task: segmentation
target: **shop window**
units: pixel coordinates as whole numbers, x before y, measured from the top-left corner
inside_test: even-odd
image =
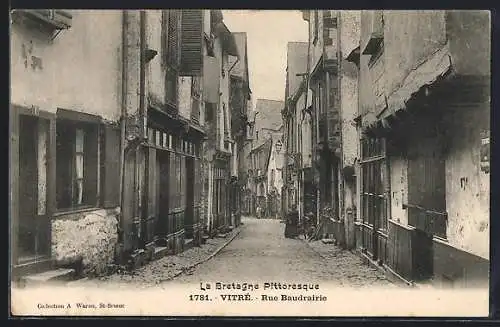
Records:
[[[98,126],[90,123],[74,123],[70,121],[60,121],[57,123],[56,150],[56,166],[57,170],[56,183],[56,197],[58,209],[69,209],[97,205],[98,183]]]

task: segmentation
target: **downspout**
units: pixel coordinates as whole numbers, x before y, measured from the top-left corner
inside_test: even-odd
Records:
[[[310,75],[310,63],[311,41],[311,25],[309,22],[308,27],[309,27],[308,38],[308,47],[307,56],[305,82],[305,97],[303,113],[307,112],[308,97],[309,93]],[[305,190],[303,187],[305,175],[303,168],[300,173],[301,174],[301,178],[302,184],[300,187],[299,192],[303,194],[302,200],[305,196]],[[302,145],[302,133],[300,133],[300,137],[301,155],[303,150]],[[301,117],[301,127],[304,119],[304,114],[302,114]],[[299,222],[301,218],[299,214],[299,216]]]
[[[236,185],[240,184],[239,183],[238,162],[238,151],[239,147],[238,144],[238,140],[234,140],[233,146],[231,148],[232,152],[232,156],[230,166],[230,175],[231,177],[234,170],[237,179],[236,181]],[[235,227],[236,223],[236,212],[233,212],[233,204],[236,200],[238,196],[239,191],[231,192],[231,190],[234,190],[235,185],[231,184],[229,189],[230,191],[229,198],[230,196],[230,224]],[[232,106],[228,103],[228,117],[229,123],[228,121],[229,130],[232,131],[232,117],[233,113],[232,110]],[[233,64],[228,70],[227,75],[229,81],[229,85],[231,85],[231,71],[240,60],[238,55],[236,56],[236,60]],[[231,94],[229,94],[230,99]]]
[[[319,118],[317,105],[316,105],[314,117],[314,121],[315,129],[314,133],[315,137],[314,136],[315,141],[313,145],[314,152],[313,156],[315,161],[317,161],[318,155],[317,150],[319,134]],[[316,222],[319,227],[320,215],[320,192],[319,177],[318,182],[316,186]],[[308,57],[310,57],[311,45],[311,31],[309,32],[308,51]],[[308,58],[307,66],[308,77],[310,73],[310,63]],[[310,78],[308,79],[308,85],[310,82]],[[309,25],[309,31],[311,28],[310,23]],[[318,174],[320,173],[319,168],[318,168]]]
[[[144,134],[146,130],[147,123],[146,101],[145,91],[146,85],[146,71],[145,73],[146,65],[146,61],[145,57],[146,49],[146,14],[145,10],[141,10],[140,13],[140,79],[139,110],[139,116],[143,125],[141,129],[141,137],[143,140],[145,136]]]
[[[143,196],[144,189],[142,189],[141,172],[139,171],[143,168],[144,158],[143,152],[141,152],[141,146],[142,146],[147,128],[146,119],[146,108],[145,85],[145,68],[146,59],[145,61],[146,43],[146,11],[141,9],[139,18],[140,30],[139,48],[140,53],[139,92],[139,125],[141,123],[139,135],[140,141],[135,145],[136,157],[136,184],[139,191],[137,194],[139,222],[138,229],[138,236],[140,242],[143,230],[142,232],[142,210],[144,209]]]
[[[125,140],[127,109],[126,111],[127,101],[128,82],[127,80],[128,76],[127,71],[128,67],[127,62],[128,59],[127,50],[128,14],[127,10],[123,10],[122,13],[122,90],[121,109],[120,126],[121,130],[120,145],[120,165],[121,163],[120,171],[119,194],[119,198],[121,222],[120,227],[123,223],[123,210],[124,206],[123,201],[124,186],[125,154],[125,148],[126,144]],[[123,238],[122,232],[121,234],[120,232],[119,237]]]
[[[343,115],[342,94],[342,80],[343,70],[342,59],[343,61],[342,50],[341,36],[342,30],[341,11],[338,11],[337,14],[338,27],[337,28],[337,57],[338,62],[337,77],[337,87],[338,101],[334,101],[334,103],[338,103],[340,122],[340,154],[339,163],[337,167],[337,179],[338,185],[337,190],[338,194],[337,198],[339,203],[338,204],[338,217],[345,222],[345,216],[344,181],[344,177],[342,171],[344,164],[343,137]]]

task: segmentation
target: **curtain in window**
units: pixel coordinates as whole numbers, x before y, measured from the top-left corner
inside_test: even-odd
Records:
[[[74,200],[76,205],[82,204],[83,200],[83,189],[84,167],[84,131],[81,129],[76,129],[75,152],[75,187]]]

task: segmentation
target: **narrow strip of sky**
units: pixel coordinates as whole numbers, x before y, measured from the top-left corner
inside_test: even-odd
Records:
[[[287,42],[307,42],[308,36],[308,25],[302,18],[302,13],[298,10],[223,10],[224,20],[231,32],[246,32],[249,64],[250,84],[253,94],[253,99],[263,98],[283,101],[285,88]]]

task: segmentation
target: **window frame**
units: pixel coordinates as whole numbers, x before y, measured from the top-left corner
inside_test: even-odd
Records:
[[[61,181],[64,175],[56,174],[55,207],[56,213],[61,213],[75,211],[90,208],[99,208],[102,204],[102,200],[100,196],[101,190],[101,172],[103,168],[102,156],[103,138],[101,134],[102,130],[99,123],[67,119],[68,118],[56,119],[56,142],[55,146],[56,158],[56,168],[59,173],[61,168],[57,168],[58,164],[70,165],[69,173],[71,181]],[[76,170],[76,159],[79,154],[83,155],[82,170],[83,175],[82,179],[82,203],[75,203],[76,181],[77,183]],[[77,152],[76,136],[78,130],[84,130],[84,136],[81,153]],[[69,204],[61,204],[61,196],[60,192],[64,192],[69,189],[71,189]],[[64,150],[68,151],[70,158],[66,157],[63,164],[62,159],[61,147],[62,143],[58,139],[59,137],[64,138]],[[95,170],[94,176],[88,176],[88,169]],[[89,199],[85,199],[86,194],[96,194]],[[68,132],[72,133],[72,139],[68,140]],[[94,184],[95,190],[89,190],[87,189]],[[64,190],[58,189],[62,183],[64,186]],[[95,144],[87,144],[88,140]],[[94,162],[88,163],[90,160],[95,160]],[[92,152],[89,154],[89,147]],[[64,132],[64,137],[61,133]]]

